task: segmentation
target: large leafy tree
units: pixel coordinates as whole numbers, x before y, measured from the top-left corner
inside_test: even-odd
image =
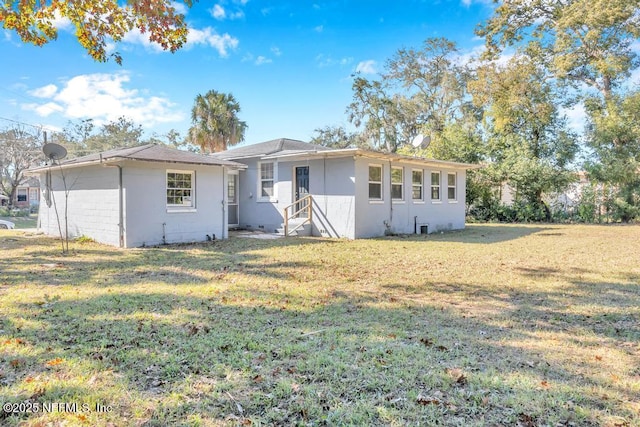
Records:
[[[460,62],[456,44],[443,38],[431,38],[426,40],[420,49],[400,49],[385,65],[385,69],[378,80],[370,80],[360,76],[355,77],[353,85],[353,101],[347,109],[349,119],[375,147],[394,152],[408,143],[418,132],[430,135],[434,142],[434,146],[443,143],[442,138],[446,127],[460,120],[468,123],[472,122],[474,108],[466,95],[466,82],[470,73]]]
[[[107,43],[121,41],[129,31],[136,30],[147,36],[149,40],[158,44],[165,50],[174,52],[185,44],[188,31],[184,16],[176,10],[176,3],[172,0],[129,0],[123,3],[113,0],[53,1],[11,1],[0,3],[0,21],[4,29],[17,33],[24,42],[41,46],[57,38],[56,19],[67,18],[75,28],[75,34],[79,42],[92,58],[105,63],[111,56],[118,64],[123,60],[118,53],[108,54]],[[192,4],[192,0],[181,0],[189,8]]]
[[[517,55],[505,65],[489,63],[478,69],[477,78],[468,84],[475,103],[486,106],[484,117],[489,156],[492,162],[488,170],[494,181],[507,183],[516,190],[516,199],[526,204],[530,204],[549,219],[550,212],[543,200],[544,194],[563,190],[573,178],[568,166],[574,159],[578,148],[577,137],[568,130],[565,119],[559,113],[556,93],[551,77],[546,69],[529,56]]]
[[[477,30],[478,35],[485,37],[488,57],[495,57],[507,46],[526,46],[530,53],[535,55],[552,70],[555,76],[565,81],[587,85],[599,91],[605,98],[610,96],[615,86],[637,66],[637,56],[632,49],[632,44],[640,35],[640,0],[506,0],[496,8],[493,16]]]
[[[342,126],[324,126],[326,127],[314,129],[315,135],[311,138],[311,143],[336,149],[353,148],[371,148],[359,132],[350,132]]]
[[[589,145],[593,151],[593,158],[588,161],[586,166],[592,177],[614,189],[613,196],[607,203],[614,219],[627,222],[640,217],[640,90],[622,95],[613,95],[605,102],[596,98],[591,98],[587,103],[590,124],[587,139]]]
[[[97,127],[93,119],[85,119],[75,123],[69,123],[67,127],[60,133],[53,135],[53,139],[67,147],[70,155],[75,157],[98,152],[104,151],[115,148],[129,147],[139,145],[146,142],[143,138],[143,131],[142,126],[123,116],[117,119],[106,123],[99,127]]]
[[[244,140],[245,133],[247,126],[246,122],[239,120],[240,105],[232,94],[221,93],[211,89],[205,94],[196,96],[192,111],[192,125],[189,131],[189,138],[192,144],[199,146],[203,152],[215,152],[222,151]]]
[[[44,159],[41,149],[41,132],[38,128],[29,132],[24,126],[16,125],[0,131],[0,191],[10,198],[9,203],[12,204],[14,200],[17,187],[24,183],[27,178],[24,174],[25,170],[35,165]]]

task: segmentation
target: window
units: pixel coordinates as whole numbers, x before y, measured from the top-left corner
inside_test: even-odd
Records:
[[[448,200],[456,200],[456,173],[454,172],[452,173],[448,173],[447,177],[448,193]]]
[[[369,165],[369,200],[382,200],[382,165]]]
[[[412,197],[414,201],[419,201],[423,200],[423,170],[412,170]]]
[[[274,167],[274,163],[270,162],[266,163],[259,163],[259,198],[266,199],[270,199],[275,197],[274,187],[275,181]]]
[[[17,202],[26,202],[27,200],[27,189],[25,188],[19,188],[21,189],[17,189]]]
[[[39,200],[39,189],[37,188],[30,188],[29,191],[29,198],[30,202],[37,203]]]
[[[403,180],[404,176],[402,167],[391,167],[391,182],[392,200],[403,200]]]
[[[195,207],[194,198],[194,172],[190,171],[167,171],[167,179],[166,202],[168,207]]]
[[[440,200],[440,172],[432,172],[431,175],[431,199],[434,200]]]

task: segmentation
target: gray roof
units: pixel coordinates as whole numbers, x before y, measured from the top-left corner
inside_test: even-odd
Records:
[[[330,150],[329,148],[323,146],[286,138],[281,138],[273,140],[228,150],[221,152],[212,154],[211,157],[219,159],[239,159],[244,158],[259,157],[285,151],[312,152]]]
[[[234,162],[186,151],[179,150],[162,144],[147,144],[140,146],[114,149],[67,160],[61,161],[59,166],[66,167],[72,167],[76,165],[81,165],[108,161],[129,160],[170,163],[198,165],[226,166],[236,168],[244,168],[247,166]],[[30,169],[34,171],[47,168],[45,167]]]

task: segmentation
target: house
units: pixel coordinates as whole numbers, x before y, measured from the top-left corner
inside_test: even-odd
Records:
[[[474,165],[356,149],[333,149],[289,139],[279,139],[215,153],[212,158],[246,164],[246,169],[229,169],[228,224],[232,226],[276,232],[355,239],[385,235],[389,233],[429,233],[443,230],[462,229],[465,225],[465,196],[466,170],[477,167]]]
[[[29,174],[39,176],[42,190],[42,200],[39,207],[38,227],[47,234],[60,235],[59,226],[65,234],[65,215],[70,237],[87,236],[99,242],[121,247],[135,247],[165,243],[189,242],[228,237],[228,221],[226,203],[227,175],[246,168],[243,164],[175,149],[162,145],[148,144],[130,148],[123,148],[63,161],[53,167],[48,166],[31,169]]]
[[[13,206],[19,208],[24,208],[35,207],[38,205],[40,198],[40,184],[38,179],[34,177],[29,177],[27,180],[16,188],[15,198]]]

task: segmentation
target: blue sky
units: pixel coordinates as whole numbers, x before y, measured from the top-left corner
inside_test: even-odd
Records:
[[[352,99],[351,76],[356,71],[372,77],[400,47],[418,47],[428,37],[446,37],[458,43],[463,54],[471,54],[484,44],[474,36],[475,26],[490,16],[492,6],[488,0],[313,1],[224,0],[216,2],[201,1],[185,12],[190,31],[188,44],[175,54],[160,51],[137,34],[130,34],[115,49],[123,55],[122,67],[113,62],[99,63],[92,60],[75,40],[69,26],[60,21],[59,39],[40,48],[23,44],[15,34],[5,31],[0,38],[0,54],[4,65],[0,70],[0,128],[12,125],[7,119],[59,129],[71,121],[92,118],[99,124],[125,116],[142,125],[148,134],[162,134],[173,128],[185,135],[190,125],[190,111],[195,97],[212,89],[233,94],[241,105],[240,118],[249,124],[245,143],[254,143],[281,137],[309,140],[315,129],[327,125],[348,125],[345,109]]]

